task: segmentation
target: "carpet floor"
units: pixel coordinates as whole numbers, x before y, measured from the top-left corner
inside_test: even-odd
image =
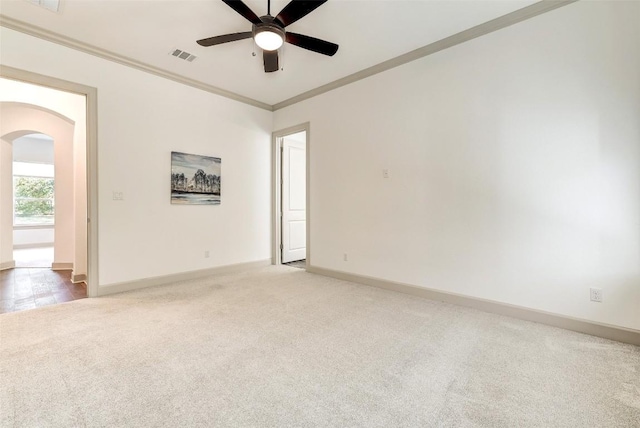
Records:
[[[273,266],[246,272],[206,278],[93,299],[85,299],[0,316],[0,427],[503,427],[640,427],[640,348],[569,331],[311,274],[296,268]]]

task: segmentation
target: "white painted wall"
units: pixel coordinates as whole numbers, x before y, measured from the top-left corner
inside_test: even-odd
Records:
[[[14,162],[21,162],[45,164],[54,164],[54,145],[53,140],[49,137],[39,134],[43,136],[37,138],[32,135],[21,137],[13,141],[13,158]]]
[[[54,227],[23,228],[13,229],[13,244],[14,248],[36,247],[47,246],[47,245],[54,246]]]
[[[1,27],[0,34],[1,62],[6,65],[98,88],[99,286],[140,279],[270,258],[270,138],[272,127],[272,113],[227,99]],[[218,206],[182,206],[170,204],[170,154],[174,150],[222,158],[222,203]],[[113,191],[123,192],[124,201],[113,201]],[[212,256],[203,258],[207,249]]]
[[[311,234],[313,265],[529,307],[624,327],[640,329],[640,161],[639,4],[635,2],[579,2],[280,111],[272,114],[3,28],[0,33],[3,64],[97,87],[99,119],[100,285],[260,259],[269,258],[269,137],[271,130],[311,121]],[[223,201],[217,208],[169,205],[169,152],[173,150],[222,157]],[[604,303],[588,302],[589,286],[604,288]],[[124,201],[112,201],[112,191],[124,192]],[[390,179],[382,179],[382,168],[390,169]],[[203,250],[211,250],[211,259],[203,259]],[[342,262],[342,253],[349,253],[349,262]]]
[[[640,2],[579,2],[276,112],[274,130],[311,121],[310,180],[311,264],[315,266],[396,281],[640,330],[640,25]],[[589,302],[589,286],[604,289],[604,303]],[[390,178],[383,179],[384,168],[390,169]]]

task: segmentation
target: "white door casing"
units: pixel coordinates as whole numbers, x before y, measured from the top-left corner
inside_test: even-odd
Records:
[[[298,141],[285,137],[282,141],[282,246],[282,263],[306,259],[306,154],[305,141]]]

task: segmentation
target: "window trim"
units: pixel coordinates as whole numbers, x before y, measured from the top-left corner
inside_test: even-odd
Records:
[[[15,225],[13,226],[13,230],[34,230],[51,229],[55,229],[55,225],[53,224],[31,224],[29,225]]]

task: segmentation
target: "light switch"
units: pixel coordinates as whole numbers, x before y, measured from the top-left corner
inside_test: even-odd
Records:
[[[389,170],[387,169],[383,169],[382,174],[383,172],[383,178],[389,178]]]

